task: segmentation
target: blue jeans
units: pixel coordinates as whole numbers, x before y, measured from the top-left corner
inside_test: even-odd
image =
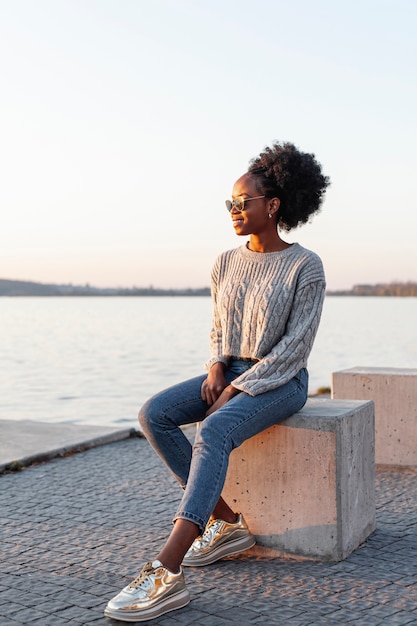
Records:
[[[201,399],[201,386],[207,375],[198,376],[171,387],[155,395],[144,404],[139,413],[139,421],[146,438],[174,475],[185,491],[174,519],[182,518],[193,522],[203,531],[221,495],[225,480],[230,452],[249,438],[299,411],[306,403],[308,387],[308,372],[303,368],[292,380],[278,388],[253,397],[240,392],[219,409],[205,418],[209,405]],[[252,365],[252,361],[232,359],[225,372],[225,377],[228,384]],[[201,421],[193,446],[179,426]]]

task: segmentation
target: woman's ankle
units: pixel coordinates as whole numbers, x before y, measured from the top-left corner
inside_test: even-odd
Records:
[[[232,513],[226,512],[224,512],[220,515],[216,515],[214,512],[213,514],[210,518],[211,521],[219,519],[227,523],[232,524],[236,523],[238,520],[238,513],[230,512]]]

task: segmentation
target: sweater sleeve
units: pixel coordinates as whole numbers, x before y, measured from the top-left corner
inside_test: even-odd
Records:
[[[220,266],[220,256],[215,263],[211,275],[211,293],[213,306],[212,323],[210,334],[210,359],[204,364],[208,372],[212,366],[217,362],[221,362],[227,365],[229,359],[223,355],[223,339],[221,323],[217,305],[218,289]]]
[[[296,292],[284,335],[270,351],[252,367],[234,380],[232,384],[235,388],[248,394],[254,396],[279,387],[287,382],[297,374],[299,370],[306,366],[319,325],[325,293],[325,278],[308,283]]]

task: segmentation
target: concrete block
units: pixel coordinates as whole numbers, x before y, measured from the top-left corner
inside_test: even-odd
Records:
[[[375,528],[374,412],[373,402],[311,398],[300,412],[246,441],[231,453],[223,497],[232,507],[242,512],[259,545],[274,549],[280,555],[295,555],[322,560],[342,561],[364,541]]]
[[[332,398],[340,399],[372,400],[375,405],[375,455],[376,463],[380,465],[387,465],[417,467],[417,369],[356,367],[332,373]]]

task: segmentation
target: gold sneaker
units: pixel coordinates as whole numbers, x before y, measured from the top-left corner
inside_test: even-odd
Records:
[[[104,616],[117,620],[129,622],[137,622],[151,620],[173,610],[181,608],[190,602],[189,593],[185,586],[183,570],[176,574],[172,573],[162,565],[159,560],[146,563],[139,575],[106,605]]]
[[[250,532],[242,515],[239,512],[237,521],[234,523],[229,523],[219,519],[216,519],[209,522],[202,536],[197,537],[188,551],[185,556],[182,563],[185,566],[205,566],[223,558],[246,550],[254,546],[256,542],[255,538]]]

